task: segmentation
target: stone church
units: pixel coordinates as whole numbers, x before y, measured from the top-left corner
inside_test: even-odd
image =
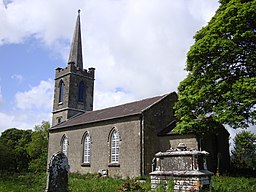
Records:
[[[182,135],[176,134],[172,132],[177,120],[174,116],[173,106],[178,97],[175,92],[168,93],[164,95],[148,98],[117,106],[93,111],[93,104],[94,84],[95,68],[84,69],[83,64],[80,19],[80,11],[78,11],[77,19],[67,66],[64,68],[56,68],[52,122],[52,126],[49,131],[48,161],[55,152],[62,151],[68,158],[70,168],[70,172],[89,173],[96,173],[100,170],[106,170],[110,176],[124,177],[132,177],[147,175],[152,171],[152,160],[156,152],[165,151],[171,147],[176,147],[178,143],[183,142],[190,148],[206,150],[210,152],[209,160],[210,170],[216,171],[217,167],[222,170],[228,169],[229,163],[229,144],[228,142],[229,134],[223,126],[217,127],[215,132],[210,133],[204,137],[200,137],[193,133]]]

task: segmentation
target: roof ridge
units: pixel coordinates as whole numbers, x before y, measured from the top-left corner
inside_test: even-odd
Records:
[[[163,94],[165,95],[161,95],[148,98],[137,100],[128,102],[128,103],[119,104],[117,105],[104,108],[92,111],[89,112],[94,112],[102,110],[114,108],[122,106],[129,105],[135,103],[144,101],[158,97],[161,98],[164,96],[169,95],[167,94]]]
[[[168,93],[166,94],[165,94],[161,96],[159,96],[160,98],[156,101],[141,111],[143,112],[150,108],[158,102],[169,95],[169,94],[173,94],[172,93]]]

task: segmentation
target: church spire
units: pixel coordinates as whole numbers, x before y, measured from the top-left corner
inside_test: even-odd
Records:
[[[76,22],[75,30],[73,36],[73,38],[70,51],[68,62],[68,64],[73,64],[81,69],[83,69],[83,65],[82,50],[81,30],[80,21],[80,10],[78,10],[78,14]]]

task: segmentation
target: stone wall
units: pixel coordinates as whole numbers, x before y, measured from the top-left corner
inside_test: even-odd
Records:
[[[173,182],[174,187],[173,191],[175,192],[198,191],[199,191],[199,188],[201,188],[202,184],[209,186],[210,186],[210,178],[209,176],[198,178],[200,177],[175,177],[168,175],[162,175],[160,176],[151,176],[151,187],[152,189],[156,189],[158,185],[163,184],[163,185],[168,187],[168,182]]]
[[[79,113],[93,110],[93,104],[94,82],[94,68],[90,68],[89,70],[85,70],[77,68],[74,65],[70,64],[65,68],[56,68],[55,81],[54,94],[53,109],[52,126],[58,124],[58,119],[61,119],[61,123],[62,122]],[[84,101],[78,101],[79,84],[82,80],[85,86],[84,93]],[[59,94],[60,88],[59,90],[60,81],[63,81],[64,85],[64,91],[63,100],[60,104],[59,99]]]
[[[120,120],[113,120],[100,123],[91,124],[86,126],[82,126],[70,127],[69,129],[53,130],[51,131],[49,139],[49,145],[48,156],[50,157],[57,151],[61,151],[61,140],[64,134],[68,137],[69,142],[67,156],[69,161],[70,167],[70,172],[89,173],[96,173],[102,169],[108,170],[108,174],[111,176],[124,177],[122,178],[131,177],[135,177],[141,175],[141,161],[140,132],[140,120],[138,116],[127,118]],[[108,140],[110,132],[115,127],[119,131],[120,137],[120,149],[119,166],[112,166],[109,164],[110,160],[110,144]],[[82,166],[82,157],[83,151],[82,138],[85,132],[88,132],[91,138],[91,162],[90,166]]]
[[[207,150],[210,154],[207,158],[208,165],[208,169],[216,173],[217,169],[218,155],[220,159],[219,171],[223,173],[224,172],[228,171],[230,167],[230,163],[229,144],[229,134],[226,129],[222,126],[220,126],[211,131],[210,131],[202,137],[201,145],[202,150]]]
[[[198,149],[198,142],[195,134],[185,134],[183,135],[177,134],[169,136],[164,136],[166,137],[164,138],[169,140],[170,147],[168,148],[172,147],[174,148],[178,146],[179,143],[184,143],[188,148],[197,149]]]
[[[164,151],[170,148],[169,144],[169,140],[163,139],[163,137],[160,137],[156,135],[167,126],[174,118],[174,114],[173,108],[174,104],[177,99],[177,95],[176,93],[172,93],[167,96],[156,105],[154,105],[147,110],[143,113],[144,116],[143,120],[144,130],[144,163],[145,161],[144,167],[145,173],[143,174],[148,175],[152,170],[152,160],[154,157],[155,153],[159,152],[160,151]]]

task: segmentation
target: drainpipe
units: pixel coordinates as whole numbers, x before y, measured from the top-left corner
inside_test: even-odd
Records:
[[[142,113],[140,116],[140,172],[141,176],[144,176],[145,175],[144,164],[144,116]]]

